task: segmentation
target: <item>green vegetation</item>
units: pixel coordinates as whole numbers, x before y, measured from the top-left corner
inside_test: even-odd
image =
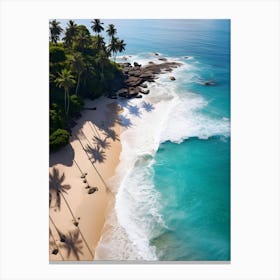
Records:
[[[51,150],[56,150],[65,145],[69,142],[69,139],[70,135],[68,131],[58,128],[60,129],[55,130],[50,136],[50,147],[53,149]]]
[[[65,30],[62,29],[58,20],[50,20],[49,65],[49,86],[50,92],[49,117],[50,127],[49,131],[50,139],[50,150],[53,151],[65,145],[69,142],[70,132],[70,124],[72,119],[80,116],[80,112],[84,105],[84,98],[95,99],[108,92],[115,78],[119,76],[121,72],[121,68],[115,61],[116,56],[118,52],[124,52],[126,44],[123,41],[116,37],[117,31],[113,24],[109,24],[105,31],[104,24],[98,19],[93,19],[91,27],[93,34],[83,25],[78,25],[72,20],[69,21]],[[108,37],[108,42],[106,43],[104,38],[102,32],[106,33]],[[109,58],[113,57],[114,62]]]

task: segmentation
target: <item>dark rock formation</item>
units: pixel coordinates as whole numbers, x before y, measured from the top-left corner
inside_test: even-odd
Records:
[[[151,62],[144,66],[142,66],[136,62],[134,62],[133,67],[129,62],[120,63],[122,70],[122,74],[114,84],[114,89],[113,94],[109,94],[108,97],[113,99],[117,98],[117,96],[125,98],[143,98],[139,93],[148,94],[150,91],[142,91],[141,88],[147,88],[147,84],[144,82],[154,82],[158,75],[162,73],[171,72],[175,68],[179,67],[182,63],[174,62],[167,62],[165,58],[160,58],[158,59],[165,62],[161,63],[157,63]],[[174,76],[171,80],[175,80]]]

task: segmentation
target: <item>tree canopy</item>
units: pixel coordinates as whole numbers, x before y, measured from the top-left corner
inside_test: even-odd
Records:
[[[79,116],[83,106],[85,98],[95,99],[107,93],[107,85],[114,80],[115,76],[120,75],[120,68],[118,64],[110,60],[112,55],[115,61],[116,53],[124,51],[126,44],[116,36],[117,30],[113,24],[109,24],[106,29],[100,19],[95,19],[91,21],[91,29],[93,33],[84,25],[79,25],[73,20],[69,20],[64,30],[61,26],[61,24],[58,20],[54,19],[49,22],[50,29],[49,46],[49,76],[50,102],[49,106],[50,126],[50,149],[54,150],[68,143],[71,131],[70,126],[71,120]],[[109,41],[106,42],[106,34]],[[101,35],[104,31],[104,37]]]

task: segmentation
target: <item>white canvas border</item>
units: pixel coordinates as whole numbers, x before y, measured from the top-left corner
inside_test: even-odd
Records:
[[[279,279],[279,235],[279,88],[279,2],[270,0],[254,1],[155,1],[42,1],[9,0],[1,2],[1,162],[1,263],[1,279],[164,279]],[[232,149],[231,160],[232,190],[231,194],[232,208],[231,223],[232,227],[231,264],[139,265],[51,265],[48,261],[48,128],[48,61],[48,18],[231,18],[231,93]],[[27,31],[31,25],[31,31]]]

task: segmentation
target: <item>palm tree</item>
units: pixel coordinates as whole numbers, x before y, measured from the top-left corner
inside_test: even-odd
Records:
[[[67,114],[68,116],[69,106],[69,89],[73,87],[75,83],[75,79],[70,70],[65,69],[64,68],[60,74],[59,72],[59,76],[55,81],[59,88],[64,88],[65,109],[66,116]],[[67,102],[67,106],[66,104]]]
[[[113,36],[109,45],[109,53],[113,53],[114,58],[114,62],[116,58],[116,54],[118,50],[118,38],[117,38]]]
[[[79,230],[75,230],[71,232],[69,231],[66,237],[65,241],[61,246],[67,250],[67,257],[68,259],[70,255],[72,252],[78,261],[80,260],[79,254],[83,254],[82,249],[83,248],[82,243],[83,242],[80,238],[79,240]]]
[[[105,81],[104,80],[104,68],[108,62],[107,53],[106,55],[105,51],[101,50],[98,55],[96,59],[96,62],[99,67],[101,70],[101,82]]]
[[[93,24],[91,27],[94,33],[95,32],[97,35],[97,41],[98,49],[100,50],[104,45],[104,38],[102,37],[100,37],[99,33],[101,33],[104,29],[105,28],[101,25],[105,24],[101,22],[100,19],[94,19],[94,20],[90,22]]]
[[[68,190],[72,187],[69,185],[62,185],[65,179],[65,177],[64,173],[60,176],[58,169],[54,168],[53,169],[53,174],[49,174],[49,189],[51,196],[50,195],[50,200],[52,199],[53,195],[53,193],[56,194],[56,205],[60,211],[61,200],[61,196],[62,197],[69,211],[70,212],[74,222],[74,224],[78,229],[84,242],[86,245],[92,257],[93,257],[93,255],[89,246],[81,231],[79,227],[79,223],[78,223],[72,210],[70,206],[63,193],[67,193],[68,192],[64,190]],[[58,233],[61,239],[61,234],[57,228],[56,228]]]
[[[63,30],[60,26],[60,22],[55,20],[53,20],[49,22],[50,26],[50,34],[51,34],[50,36],[51,42],[57,44],[57,42],[59,39],[60,35]]]
[[[78,91],[79,87],[81,74],[82,74],[85,69],[85,65],[82,54],[80,53],[74,53],[71,58],[71,68],[74,70],[72,71],[77,73],[77,83],[76,87],[75,94],[78,95]]]
[[[119,53],[120,51],[120,53],[124,51],[125,49],[126,43],[125,45],[124,40],[118,40],[117,45],[117,49]]]
[[[97,38],[97,46],[99,50],[101,50],[106,51],[104,37],[98,35]]]
[[[111,39],[116,35],[117,31],[117,30],[113,24],[109,24],[109,25],[106,31],[108,35]]]
[[[101,33],[104,29],[105,28],[101,25],[105,24],[101,22],[100,19],[95,19],[92,21],[91,22],[93,25],[91,27],[94,32],[98,34],[97,35],[98,37],[100,32]]]
[[[83,49],[90,46],[91,42],[91,38],[89,34],[84,30],[80,30],[80,31],[77,36],[76,39],[77,43],[79,48]]]
[[[95,69],[92,64],[91,62],[87,61],[85,61],[85,67],[82,73],[82,78],[83,86],[86,87],[87,82],[93,79],[96,75]]]
[[[65,37],[63,39],[66,45],[71,47],[74,39],[78,34],[78,26],[73,20],[69,20],[68,24],[67,22],[67,27],[65,33]]]

